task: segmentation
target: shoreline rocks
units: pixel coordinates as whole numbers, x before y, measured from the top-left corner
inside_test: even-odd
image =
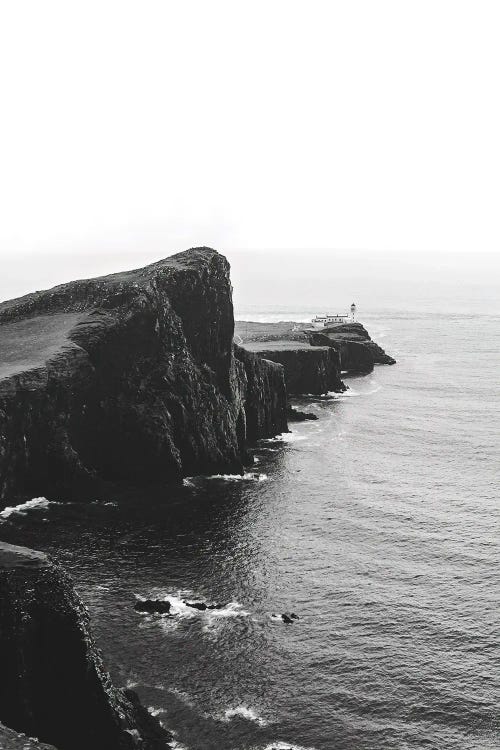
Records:
[[[112,684],[92,635],[86,609],[74,589],[70,577],[43,553],[0,542],[0,720],[11,733],[23,733],[55,746],[59,750],[162,750],[168,748],[171,735],[141,706],[135,692],[118,690]]]

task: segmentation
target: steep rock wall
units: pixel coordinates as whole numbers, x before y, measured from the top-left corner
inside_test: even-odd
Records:
[[[90,631],[88,615],[67,574],[42,553],[0,542],[0,721],[10,730],[0,727],[0,735],[15,740],[11,731],[24,733],[56,746],[60,750],[162,750],[169,747],[170,734],[140,705],[136,696],[114,688],[106,671]]]
[[[247,441],[269,436],[273,421],[283,429],[282,374],[262,364],[262,391],[249,381],[245,366],[234,357],[232,341],[234,325],[229,266],[225,258],[209,248],[196,248],[135,271],[70,283],[0,305],[0,506],[15,497],[35,493],[68,498],[103,492],[112,481],[166,482],[191,474],[242,470]],[[265,420],[255,419],[247,435],[247,414],[266,412]],[[278,393],[270,397],[271,380]]]
[[[396,360],[390,356],[377,344],[371,338],[368,332],[361,323],[351,322],[352,323],[337,324],[328,328],[323,329],[319,332],[310,333],[310,343],[314,346],[332,346],[340,355],[342,370],[365,373],[371,371],[375,364],[395,364]]]
[[[256,352],[262,358],[281,364],[284,368],[286,387],[289,395],[310,394],[324,394],[328,392],[344,392],[346,388],[340,377],[340,358],[338,352],[330,346],[322,347],[306,347],[290,342],[282,342],[274,348],[271,342],[268,349],[265,344],[261,344]]]
[[[369,348],[362,343],[357,341],[344,340],[337,340],[329,337],[322,333],[311,333],[310,338],[310,342],[313,347],[321,347],[328,346],[335,351],[339,359],[342,371],[366,374],[372,371],[375,363],[373,355]]]
[[[283,367],[276,363],[262,358],[236,345],[234,349],[236,359],[243,367],[245,381],[244,394],[244,404],[247,440],[254,441],[261,438],[268,438],[288,431],[287,418],[287,397]]]

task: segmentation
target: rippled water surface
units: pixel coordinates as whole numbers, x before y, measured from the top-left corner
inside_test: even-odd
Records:
[[[177,490],[151,495],[131,490],[119,505],[63,506],[41,502],[0,517],[2,538],[51,551],[69,568],[92,615],[95,632],[116,682],[135,686],[146,704],[155,708],[180,745],[191,750],[241,750],[300,747],[321,750],[398,750],[422,748],[491,750],[500,746],[497,712],[500,704],[498,471],[500,402],[497,385],[499,319],[493,316],[380,313],[365,321],[375,339],[399,360],[396,367],[378,367],[371,376],[349,379],[350,392],[334,399],[298,403],[319,415],[319,421],[294,426],[290,436],[260,444],[246,478],[194,478]],[[133,611],[134,600],[142,596],[167,597],[173,604],[174,617],[146,616]],[[220,611],[198,612],[183,605],[184,598],[225,605]],[[289,626],[271,614],[294,611],[301,618]]]

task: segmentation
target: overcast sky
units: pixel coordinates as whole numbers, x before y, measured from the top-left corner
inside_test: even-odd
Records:
[[[500,111],[499,107],[500,5],[497,0],[367,0],[282,0],[169,0],[57,2],[17,0],[0,4],[0,249],[1,253],[94,252],[124,248],[165,248],[165,254],[201,243],[222,249],[307,248],[411,251],[498,250],[500,243]]]

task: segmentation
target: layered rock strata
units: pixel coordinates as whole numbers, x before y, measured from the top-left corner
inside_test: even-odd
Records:
[[[248,441],[286,431],[286,400],[282,367],[233,349],[234,321],[229,266],[225,258],[209,248],[196,248],[138,270],[67,284],[0,304],[0,507],[16,496],[44,495],[70,499],[103,493],[111,481],[167,482],[192,474],[242,471]]]
[[[112,685],[90,631],[88,615],[67,574],[44,554],[0,542],[0,723],[0,741],[13,748],[23,741],[20,732],[63,750],[164,750],[169,747],[170,734],[141,706],[135,694],[123,692]],[[21,747],[30,747],[28,739]],[[33,742],[33,748],[41,746]]]

